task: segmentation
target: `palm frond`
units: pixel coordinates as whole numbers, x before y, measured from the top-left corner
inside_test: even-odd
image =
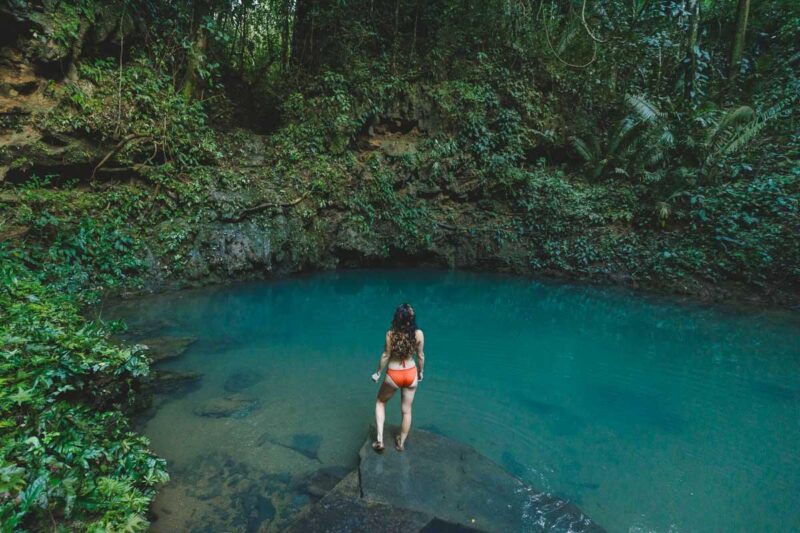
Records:
[[[768,114],[763,114],[734,127],[729,126],[723,131],[717,134],[711,146],[708,154],[704,162],[704,166],[708,167],[718,159],[733,155],[741,151],[753,141],[774,115]]]
[[[738,108],[728,111],[718,123],[709,130],[706,139],[706,146],[712,146],[718,138],[730,129],[754,120],[756,115],[753,109],[748,106],[740,106]]]
[[[738,152],[750,143],[766,125],[767,120],[755,120],[749,124],[736,130],[730,137],[725,144],[721,146],[719,153],[725,156],[732,155]]]
[[[577,137],[572,137],[571,142],[575,150],[578,154],[586,163],[590,163],[595,160],[595,155],[588,145],[585,141]]]
[[[556,48],[559,54],[563,54],[566,50],[578,31],[579,27],[578,23],[575,19],[571,19],[567,24],[556,46]]]
[[[629,173],[623,168],[619,167],[615,167],[612,171],[612,174],[619,175],[627,177],[629,176]]]
[[[661,146],[670,147],[674,146],[675,142],[674,136],[670,130],[665,127],[662,131],[659,137],[658,142]]]
[[[646,160],[646,166],[652,167],[664,161],[665,157],[665,153],[662,149],[655,148]]]
[[[610,141],[608,151],[609,156],[615,157],[625,153],[629,147],[633,147],[646,131],[648,127],[648,123],[634,120],[627,118],[621,122],[620,127]]]
[[[626,95],[625,99],[627,103],[638,117],[641,121],[652,123],[663,117],[664,115],[658,108],[656,105],[641,96],[631,95]]]

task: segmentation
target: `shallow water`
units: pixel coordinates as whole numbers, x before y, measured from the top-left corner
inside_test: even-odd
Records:
[[[140,424],[157,452],[168,459],[173,479],[157,500],[155,531],[278,529],[311,499],[306,493],[307,477],[325,466],[355,467],[357,451],[373,421],[373,398],[378,387],[369,380],[382,349],[383,336],[395,305],[406,300],[414,305],[426,337],[426,375],[414,405],[414,424],[467,443],[536,487],[570,499],[609,531],[718,532],[800,530],[800,321],[797,316],[764,312],[747,314],[644,297],[626,292],[537,282],[528,279],[485,274],[370,270],[329,273],[176,293],[124,303],[105,313],[105,318],[125,317],[129,324],[166,323],[159,334],[196,336],[198,340],[183,357],[163,364],[160,368],[203,372],[202,386],[185,395],[163,399],[155,415]],[[208,418],[194,414],[207,400],[224,395],[226,379],[230,387],[252,384],[240,392],[261,399],[257,409],[227,418]],[[388,422],[399,423],[399,400],[395,397],[389,407]]]

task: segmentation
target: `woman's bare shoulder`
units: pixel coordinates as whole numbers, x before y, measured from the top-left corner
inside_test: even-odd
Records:
[[[424,335],[422,330],[421,329],[417,329],[415,332],[415,336],[417,340],[422,340],[424,339]]]

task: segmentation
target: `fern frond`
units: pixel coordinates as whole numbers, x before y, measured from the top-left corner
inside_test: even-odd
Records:
[[[761,116],[742,126],[728,130],[725,134],[719,137],[713,144],[713,148],[705,159],[704,166],[708,167],[718,158],[734,155],[742,150],[752,142],[769,121],[769,116]]]
[[[750,106],[741,106],[733,110],[728,111],[718,123],[709,130],[706,139],[705,146],[711,146],[717,139],[720,135],[724,134],[727,130],[752,121],[755,119],[755,112]]]
[[[577,22],[575,19],[571,19],[567,24],[556,46],[559,55],[563,54],[566,50],[578,31],[579,27]]]
[[[594,154],[596,154],[596,158],[599,158],[603,152],[601,144],[601,137],[598,135],[592,135],[590,139],[592,144],[591,143],[592,149]]]
[[[114,530],[123,533],[138,533],[147,531],[149,523],[141,514],[132,514],[125,517],[125,521],[114,525]]]
[[[659,149],[654,149],[650,156],[646,161],[646,165],[651,167],[656,165],[662,162],[665,158],[665,154],[663,150]]]
[[[595,159],[595,155],[589,147],[586,142],[581,139],[577,137],[572,137],[571,140],[573,146],[575,150],[582,159],[587,163],[591,163]]]
[[[663,117],[663,113],[659,110],[657,106],[643,97],[642,96],[626,95],[625,99],[627,103],[635,113],[642,121],[652,123]]]
[[[669,147],[674,146],[675,142],[674,136],[670,130],[665,127],[662,131],[661,135],[659,136],[658,143],[662,146]]]
[[[646,131],[649,125],[648,123],[634,120],[627,118],[622,121],[618,130],[609,142],[608,156],[615,157],[625,153],[628,148],[634,146],[636,143]]]
[[[725,156],[732,155],[740,151],[752,141],[765,126],[767,122],[766,120],[756,120],[735,132],[728,141],[723,145],[719,151],[720,154]]]

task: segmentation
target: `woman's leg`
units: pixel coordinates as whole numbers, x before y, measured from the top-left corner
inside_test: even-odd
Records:
[[[397,443],[400,450],[404,449],[404,444],[410,430],[412,419],[412,406],[416,390],[417,383],[415,379],[414,384],[410,387],[402,389],[401,394],[401,409],[402,415],[401,432]]]
[[[379,443],[383,444],[383,433],[385,417],[385,407],[386,403],[394,394],[397,389],[397,387],[391,379],[387,375],[380,388],[377,396],[375,408],[376,426],[377,435],[376,440]]]

